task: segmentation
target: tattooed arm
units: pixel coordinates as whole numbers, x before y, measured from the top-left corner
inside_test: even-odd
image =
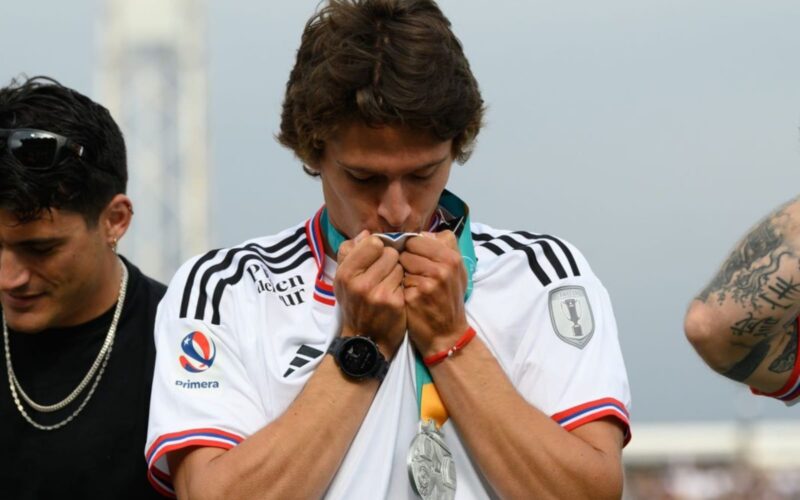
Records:
[[[800,310],[800,198],[783,205],[752,229],[736,247],[712,281],[691,304],[685,320],[685,330],[687,337],[701,356],[713,369],[734,380],[745,383],[764,392],[777,391],[785,385],[795,364],[797,351],[797,330],[795,321]]]

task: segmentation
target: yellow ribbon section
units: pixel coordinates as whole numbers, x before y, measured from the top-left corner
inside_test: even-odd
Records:
[[[448,413],[442,401],[434,384],[431,382],[423,385],[421,392],[420,415],[422,421],[426,421],[432,419],[437,423],[437,428],[441,428],[448,419]]]

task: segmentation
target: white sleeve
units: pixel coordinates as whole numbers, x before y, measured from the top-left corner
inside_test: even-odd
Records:
[[[176,273],[157,311],[154,334],[157,352],[152,389],[149,420],[145,452],[150,482],[161,494],[174,495],[166,456],[168,452],[191,446],[200,446],[230,449],[265,425],[263,405],[242,361],[243,346],[240,337],[244,333],[236,324],[244,324],[239,304],[234,296],[238,290],[223,286],[224,294],[214,298],[213,290],[217,288],[212,265],[219,259],[213,251],[204,256],[190,260]]]
[[[627,375],[618,340],[617,326],[608,293],[579,254],[574,250],[581,263],[581,274],[550,283],[530,304],[530,323],[513,361],[511,378],[524,398],[569,431],[603,417],[611,417],[619,421],[625,429],[625,443],[630,439],[629,408],[631,400]]]

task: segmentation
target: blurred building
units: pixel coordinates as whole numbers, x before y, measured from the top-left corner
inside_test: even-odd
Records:
[[[100,101],[106,104],[122,129],[126,140],[131,178],[128,191],[134,203],[135,215],[131,229],[121,243],[121,251],[132,258],[148,275],[167,281],[183,260],[208,249],[210,234],[208,197],[209,155],[207,119],[206,6],[204,0],[104,0],[98,26],[99,63],[96,74]]]
[[[759,421],[743,419],[735,422],[719,423],[689,423],[645,424],[634,426],[632,442],[624,451],[626,471],[625,500],[658,500],[669,499],[692,500],[784,500],[800,498],[800,423],[788,421]]]

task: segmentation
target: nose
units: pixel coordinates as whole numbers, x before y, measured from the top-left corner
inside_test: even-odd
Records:
[[[17,289],[27,284],[30,279],[30,271],[20,260],[14,253],[8,250],[0,250],[0,291],[7,292]]]
[[[380,218],[394,231],[398,231],[403,229],[411,214],[412,210],[402,184],[399,180],[392,180],[384,192],[380,200],[377,213]]]

